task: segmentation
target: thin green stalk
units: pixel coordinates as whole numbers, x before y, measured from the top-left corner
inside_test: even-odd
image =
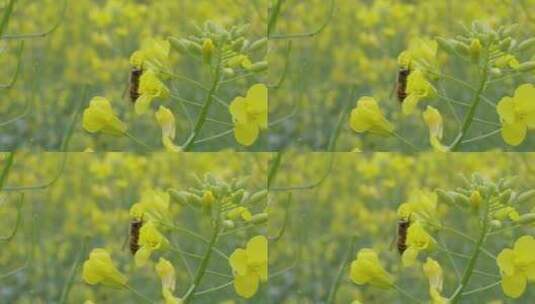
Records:
[[[279,168],[280,166],[283,152],[282,150],[277,152],[277,153],[273,159],[268,173],[267,182],[267,189],[269,190],[275,179]]]
[[[155,303],[155,302],[146,296],[141,293],[131,286],[127,284],[125,284],[124,287],[126,288],[139,298],[145,301],[146,302],[151,303]]]
[[[140,140],[132,134],[128,132],[124,132],[124,135],[130,139],[135,143],[140,146],[144,148],[145,150],[150,151],[152,150],[152,148],[142,141]]]
[[[488,76],[488,67],[486,63],[482,71],[482,75],[480,81],[479,88],[475,91],[472,103],[467,114],[466,115],[462,126],[460,131],[458,135],[454,141],[450,146],[450,151],[454,151],[458,149],[459,145],[461,144],[469,129],[472,124],[477,108],[479,104],[482,99],[482,94],[487,84]]]
[[[11,168],[13,164],[14,156],[15,152],[13,150],[11,153],[10,151],[5,161],[5,164],[1,174],[0,175],[0,191],[2,191],[3,187],[8,176]]]
[[[412,303],[423,303],[422,301],[409,293],[403,289],[399,286],[395,284],[393,284],[393,287],[400,293],[406,297],[415,302]]]
[[[24,199],[24,193],[22,193],[16,206],[17,212],[16,220],[15,221],[15,225],[11,233],[10,233],[4,237],[0,237],[0,241],[7,242],[11,241],[15,236],[21,224],[22,220],[22,207]]]
[[[482,219],[482,226],[479,237],[476,244],[472,255],[465,269],[463,276],[459,285],[459,287],[450,299],[450,304],[454,304],[458,303],[463,293],[469,282],[471,277],[474,273],[474,270],[479,256],[482,251],[483,244],[486,238],[489,228],[488,211],[488,207],[487,205]]]
[[[202,279],[206,273],[207,268],[212,254],[213,248],[214,248],[220,232],[219,222],[216,222],[212,236],[208,244],[208,248],[206,250],[203,258],[199,266],[196,274],[192,284],[190,288],[187,293],[183,297],[183,303],[186,304],[190,302],[195,295],[195,291],[196,291],[200,284]]]
[[[268,22],[267,31],[267,36],[270,37],[272,31],[275,27],[277,22],[278,17],[280,14],[281,9],[283,2],[283,0],[277,0],[271,12],[270,17]]]
[[[395,131],[392,131],[391,134],[398,138],[400,140],[405,144],[413,149],[413,150],[417,151],[420,149],[408,140],[406,139],[401,135]]]
[[[330,2],[329,9],[326,19],[323,24],[322,24],[315,30],[309,32],[293,34],[277,35],[268,35],[268,39],[278,40],[287,39],[288,39],[311,38],[321,33],[329,24],[333,18],[334,17],[335,5],[335,0],[331,0]]]
[[[16,0],[10,0],[5,8],[4,13],[2,19],[0,23],[0,38],[1,38],[6,29],[9,22],[10,17],[12,13]]]
[[[51,28],[46,31],[42,32],[25,34],[20,34],[2,35],[2,33],[0,30],[0,39],[10,40],[17,39],[28,39],[39,38],[44,37],[54,32],[61,24],[65,18],[68,4],[68,0],[64,0],[63,5],[61,9],[60,16],[59,16],[57,21],[56,22]],[[11,1],[14,2],[14,0]]]
[[[195,296],[197,296],[210,293],[213,292],[226,288],[232,285],[234,281],[235,280],[232,280],[224,284],[211,288],[201,291],[195,293]]]
[[[80,263],[85,255],[86,247],[86,238],[85,238],[83,239],[82,239],[80,248],[79,252],[72,266],[66,281],[58,303],[62,304],[66,303],[71,289],[74,282],[75,277],[80,264]]]
[[[493,288],[497,286],[501,283],[501,279],[500,281],[495,282],[479,288],[469,291],[463,293],[463,296],[470,295],[476,293],[477,293],[488,290],[489,289]]]
[[[204,103],[199,114],[191,134],[182,147],[183,151],[189,151],[195,143],[195,139],[196,140],[207,118],[208,112],[212,103],[214,99],[214,95],[216,91],[221,80],[220,77],[221,67],[218,61],[215,71],[211,87],[208,92]]]
[[[20,73],[21,68],[23,60],[22,61],[22,57],[24,46],[24,41],[21,41],[19,47],[17,54],[17,63],[15,71],[10,81],[6,84],[1,84],[0,87],[2,89],[8,89],[12,87],[16,82]]]
[[[345,257],[340,265],[338,272],[329,292],[328,297],[326,301],[327,304],[335,303],[336,295],[338,289],[340,285],[347,266],[351,260],[356,243],[357,239],[356,236],[353,236],[350,241],[350,244],[346,253]]]

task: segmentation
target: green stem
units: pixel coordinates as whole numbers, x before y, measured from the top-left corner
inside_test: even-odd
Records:
[[[394,284],[393,283],[393,287],[400,293],[406,297],[415,302],[412,303],[424,303],[419,299],[410,294],[400,287],[398,285]]]
[[[344,259],[340,265],[338,272],[331,288],[329,292],[328,297],[326,303],[329,304],[335,303],[336,294],[342,280],[343,274],[345,273],[345,269],[351,260],[356,242],[357,240],[356,236],[351,237],[350,245],[347,251]]]
[[[127,284],[125,284],[124,287],[126,288],[139,298],[145,301],[145,302],[152,303],[156,303],[138,291],[131,286]]]
[[[483,244],[487,236],[488,230],[489,229],[488,222],[488,206],[486,206],[482,221],[483,221],[483,225],[481,229],[480,235],[475,246],[474,251],[466,267],[462,278],[459,287],[450,299],[450,304],[454,304],[458,303],[474,272],[475,267],[479,256],[482,251]]]
[[[0,36],[1,38],[6,28],[13,10],[16,0],[10,0],[5,9],[2,19],[0,23]]]
[[[220,75],[221,70],[220,63],[218,63],[215,69],[215,73],[213,77],[212,85],[208,92],[205,100],[191,134],[182,147],[184,151],[189,151],[195,143],[195,141],[199,134],[207,118],[208,112],[212,103],[214,99],[214,95],[216,91],[221,80]]]
[[[235,280],[232,280],[224,284],[211,288],[195,293],[195,296],[197,296],[213,292],[226,288],[232,285],[234,281]]]
[[[220,232],[219,222],[216,222],[212,236],[208,244],[208,248],[206,250],[203,258],[200,264],[194,279],[190,288],[183,298],[183,303],[186,304],[190,302],[195,294],[195,292],[199,286],[203,277],[206,273],[207,268],[214,248]]]
[[[477,90],[475,91],[472,103],[467,114],[466,115],[462,126],[460,131],[458,135],[454,141],[450,146],[450,151],[455,151],[459,146],[462,142],[474,120],[475,113],[479,104],[482,99],[482,95],[485,88],[487,84],[488,78],[488,63],[486,63],[483,68],[479,86]]]
[[[468,295],[481,292],[493,288],[501,283],[501,279],[500,281],[498,281],[488,285],[463,293],[463,295]]]
[[[3,188],[3,186],[9,174],[9,172],[13,164],[14,156],[15,152],[13,150],[11,153],[10,151],[6,159],[6,162],[3,169],[2,168],[2,172],[0,175],[0,192]]]
[[[276,4],[274,6],[269,19],[268,23],[267,32],[267,36],[269,37],[273,29],[275,28],[277,21],[283,2],[283,0],[277,0]]]
[[[392,131],[391,134],[398,138],[400,140],[405,144],[410,147],[416,151],[417,151],[420,149],[417,147],[412,143],[406,139],[401,135],[395,131]]]
[[[125,132],[124,135],[130,139],[138,145],[151,152],[152,148],[146,144],[130,133],[129,132]]]
[[[281,163],[281,161],[283,152],[282,150],[277,153],[273,159],[268,173],[267,182],[267,189],[269,190],[274,181]]]

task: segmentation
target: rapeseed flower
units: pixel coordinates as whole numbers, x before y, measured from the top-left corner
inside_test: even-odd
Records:
[[[143,73],[139,81],[139,92],[140,96],[136,99],[135,108],[136,114],[140,115],[148,111],[150,107],[152,101],[156,98],[161,98],[166,99],[169,95],[169,90],[161,80],[157,77],[156,73],[150,70]]]
[[[267,129],[268,123],[268,88],[263,84],[255,84],[248,91],[246,97],[238,97],[234,99],[230,105],[230,112],[233,118],[234,124],[234,134],[236,139],[241,145],[248,146],[252,145],[256,140],[260,131],[260,130]]]
[[[114,112],[108,99],[98,96],[91,99],[89,107],[84,110],[83,115],[83,128],[90,133],[95,133],[100,132],[111,135],[118,136],[124,135],[127,129],[126,125],[118,118]]]
[[[229,261],[233,271],[234,279],[234,287],[237,294],[245,298],[250,298],[255,295],[258,289],[259,282],[263,282],[267,281],[268,275],[268,240],[263,236],[256,236],[251,239],[248,242],[245,249],[239,248],[234,251],[230,257]]]
[[[350,274],[351,280],[358,285],[362,285],[369,284],[373,286],[386,289],[393,287],[393,279],[389,273],[385,271],[379,260],[376,252],[368,248],[364,248],[359,251],[356,259],[351,263]]]
[[[153,252],[160,249],[165,249],[169,243],[163,234],[161,234],[153,223],[150,221],[145,223],[144,223],[140,230],[139,235],[139,240],[138,242],[140,247],[138,251],[136,252],[134,257],[136,266],[142,266],[146,264],[150,257]]]
[[[531,236],[523,236],[516,240],[513,249],[506,248],[501,251],[497,258],[497,263],[500,269],[502,279],[501,284],[504,293],[508,296],[514,298],[520,297],[524,292],[528,281],[535,282],[535,255],[532,253],[535,252],[535,239]]]
[[[524,84],[517,88],[513,97],[508,96],[501,99],[497,106],[497,111],[500,117],[502,126],[501,133],[504,140],[507,144],[515,146],[521,144],[525,138],[528,129],[535,128],[535,87],[530,84]]]
[[[392,134],[394,128],[392,124],[385,118],[383,113],[379,107],[377,101],[372,97],[365,96],[360,98],[357,103],[357,107],[352,110],[350,117],[350,127],[356,132],[361,133],[368,132],[375,134],[386,136]]]
[[[179,152],[181,151],[180,147],[176,146],[173,142],[175,138],[176,134],[176,129],[175,118],[172,112],[167,108],[161,105],[158,110],[155,114],[156,119],[162,130],[162,142],[167,151],[174,152]]]
[[[431,145],[436,151],[445,152],[447,151],[447,147],[443,146],[441,142],[443,135],[443,120],[441,115],[439,111],[433,107],[427,105],[427,109],[423,113],[423,118],[425,122],[429,129],[429,136]]]
[[[97,248],[92,250],[87,261],[83,263],[82,275],[85,282],[92,285],[100,284],[114,288],[124,288],[127,281],[126,277],[115,267],[109,254],[105,249]]]

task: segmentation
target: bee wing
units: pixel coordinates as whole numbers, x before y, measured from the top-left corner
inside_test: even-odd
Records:
[[[391,91],[389,95],[389,99],[391,99],[396,91],[399,84],[399,74],[398,72],[394,78],[393,85]]]
[[[396,224],[394,231],[393,238],[392,236],[389,248],[391,251],[395,249],[396,249],[396,245],[395,247],[398,237],[398,227]]]

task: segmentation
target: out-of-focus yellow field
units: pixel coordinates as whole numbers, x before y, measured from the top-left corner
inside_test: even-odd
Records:
[[[225,153],[187,154],[157,153],[146,156],[121,153],[96,154],[90,153],[69,153],[63,171],[57,169],[67,154],[57,153],[30,154],[21,152],[15,154],[13,165],[0,193],[0,247],[0,303],[164,303],[161,279],[154,267],[163,257],[175,267],[175,279],[168,278],[166,285],[177,301],[186,294],[208,248],[206,241],[213,235],[214,227],[220,227],[219,237],[210,251],[210,258],[204,273],[188,302],[197,303],[242,303],[246,299],[238,295],[233,286],[233,271],[228,259],[239,248],[244,248],[252,237],[266,235],[265,221],[259,221],[266,207],[265,190],[265,177],[268,155],[260,154],[241,155]],[[149,237],[150,242],[142,241],[144,232],[140,232],[139,245],[152,249],[149,260],[139,266],[130,252],[130,241],[125,245],[133,215],[132,206],[140,201],[150,205],[144,216],[142,229],[152,221],[167,240],[167,245],[155,246],[165,241]],[[85,264],[94,248],[103,248],[109,253],[115,266],[127,280],[127,285],[144,297],[137,296],[124,286],[110,288],[105,281],[91,286],[85,278]],[[212,188],[210,195],[202,193],[199,201],[185,202],[168,193],[191,190],[198,187],[198,180],[204,181],[206,173],[211,175],[210,180],[217,179],[219,186]],[[230,205],[224,193],[227,187],[220,183],[226,183],[229,187],[243,189],[232,195],[234,200],[242,199],[241,208],[246,208],[254,218],[245,220],[238,215],[229,216]],[[249,296],[254,303],[267,303],[267,284],[263,280],[254,294]],[[22,194],[24,195],[20,210],[20,221],[17,227],[17,207]],[[216,212],[223,203],[227,204],[220,216],[225,222],[221,224]],[[3,154],[0,167],[4,168],[9,159]],[[149,191],[158,191],[163,200]],[[161,224],[164,218],[168,219],[167,226]],[[16,228],[13,238],[6,240]],[[163,215],[157,222],[155,214]],[[166,303],[180,303],[170,299]]]
[[[472,174],[479,173],[481,177],[497,182],[506,177],[517,177],[511,184],[515,197],[534,188],[534,154],[498,154],[494,153],[454,154],[423,153],[415,156],[387,153],[364,154],[360,153],[327,153],[305,154],[286,152],[282,157],[277,177],[272,180],[270,194],[274,205],[269,222],[270,236],[281,236],[270,244],[270,287],[272,303],[419,303],[448,303],[431,300],[428,281],[421,267],[430,257],[440,264],[443,274],[443,287],[439,294],[449,299],[460,285],[457,276],[462,277],[476,246],[474,242],[480,233],[478,214],[482,209],[471,209],[470,204],[451,205],[436,196],[436,190],[455,191],[465,187],[461,175],[471,178]],[[483,247],[487,252],[480,254],[471,277],[458,303],[531,303],[535,293],[535,286],[529,282],[521,297],[513,299],[505,295],[498,281],[503,279],[495,258],[506,248],[510,248],[518,238],[535,234],[534,224],[520,224],[511,219],[513,212],[508,208],[501,220],[493,222],[490,234],[485,239]],[[415,242],[421,245],[417,260],[414,264],[404,267],[396,246],[396,229],[399,219],[398,209],[403,202],[426,207],[412,213],[411,220],[414,226],[421,224],[432,238],[429,242]],[[405,296],[393,287],[379,288],[368,283],[359,285],[352,278],[350,270],[358,252],[365,248],[372,248],[378,255],[380,262],[398,287],[419,300]],[[530,199],[520,203],[508,204],[522,217],[535,211],[535,201],[532,194]],[[329,298],[339,274],[339,282],[335,298]],[[334,160],[332,171],[328,169],[332,156]],[[431,220],[440,228],[431,226]],[[480,291],[475,290],[484,286],[488,287]],[[354,238],[353,248],[348,251]]]
[[[277,151],[282,147],[291,146],[306,150],[326,150],[340,117],[345,112],[356,108],[357,102],[363,96],[373,96],[386,118],[392,123],[396,132],[416,147],[412,147],[393,135],[379,136],[367,132],[358,134],[350,128],[350,114],[344,114],[338,151],[351,151],[356,148],[367,151],[431,150],[428,127],[421,116],[428,105],[436,108],[442,116],[444,132],[441,143],[448,147],[456,139],[474,101],[484,65],[488,68],[490,74],[475,114],[460,144],[454,150],[469,151],[483,151],[492,149],[533,151],[533,133],[529,131],[519,147],[506,144],[500,135],[501,120],[495,107],[504,96],[513,96],[516,88],[523,84],[534,84],[534,69],[522,72],[507,55],[513,56],[520,64],[534,60],[535,48],[516,49],[522,42],[535,36],[535,21],[531,13],[535,7],[534,0],[509,1],[493,0],[483,2],[475,0],[415,0],[411,1],[391,0],[360,1],[344,0],[329,1],[315,0],[289,0],[282,2],[276,24],[272,30],[269,58],[271,83],[277,84],[282,76],[283,83],[270,91],[270,117],[277,118],[293,113],[292,118],[270,129],[272,149]],[[413,93],[420,99],[418,107],[409,115],[404,115],[395,91],[397,75],[400,68],[398,57],[402,51],[427,47],[427,51],[414,55],[412,59],[438,66],[434,71],[446,76],[438,76],[430,72],[429,66],[425,67],[426,78],[433,87],[433,95],[415,79]],[[487,44],[482,42],[482,48],[478,50],[476,41],[471,56],[469,47],[476,38],[471,31],[473,21],[497,31],[501,26],[516,25],[516,29],[494,42],[501,45],[504,54],[492,53],[487,66],[484,55]],[[449,52],[441,45],[426,44],[427,39],[436,41],[437,37],[453,39],[461,35],[465,43],[454,52]],[[529,96],[532,101],[535,95],[532,90]]]
[[[161,74],[157,75],[170,92],[163,94],[146,84],[155,98],[150,111],[141,115],[135,113],[133,104],[129,99],[129,75],[133,67],[130,58],[135,51],[158,46],[152,39],[166,41],[170,36],[179,39],[190,38],[199,34],[195,27],[202,28],[208,20],[219,28],[243,27],[243,40],[250,44],[265,37],[266,0],[221,1],[199,0],[164,1],[139,1],[111,0],[107,1],[65,0],[9,0],[0,2],[0,16],[4,15],[10,2],[14,2],[12,13],[0,39],[0,64],[4,67],[0,73],[0,84],[8,84],[17,69],[19,42],[25,41],[21,59],[21,68],[15,85],[8,90],[0,89],[0,149],[7,150],[22,146],[45,150],[58,150],[66,127],[79,107],[86,108],[93,97],[102,96],[108,99],[115,113],[128,126],[128,132],[153,150],[163,150],[160,125],[155,117],[156,110],[162,105],[169,109],[175,116],[176,137],[173,144],[180,146],[188,139],[200,113],[212,80],[214,61],[211,67],[199,57],[181,53],[167,44],[164,58],[151,53],[144,59],[157,61],[165,58],[165,73],[173,73],[176,77]],[[226,148],[241,149],[232,134],[233,120],[228,106],[236,97],[244,96],[252,85],[263,82],[263,73],[239,68],[239,61],[233,71],[227,70],[216,93],[217,100],[208,107],[208,119],[199,130],[193,150],[212,151]],[[148,150],[126,136],[112,136],[100,133],[91,134],[82,128],[82,118],[80,114],[69,150],[82,151],[87,149],[111,151]],[[253,64],[264,60],[266,49],[260,48],[246,55]],[[262,135],[252,150],[268,150]],[[219,56],[219,45],[215,42],[214,57]],[[219,137],[204,142],[215,134]],[[158,73],[164,72],[159,65]]]

